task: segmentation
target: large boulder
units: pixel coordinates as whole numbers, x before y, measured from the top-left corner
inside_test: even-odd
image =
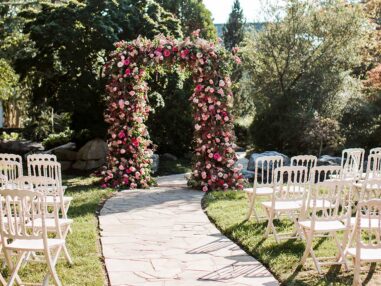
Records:
[[[42,151],[45,149],[41,143],[34,142],[27,140],[1,140],[0,143],[0,152],[4,153],[23,154],[31,152],[35,152]]]
[[[336,157],[327,155],[323,155],[318,159],[317,164],[319,166],[326,166],[333,165],[333,166],[337,165],[341,165],[341,157]]]
[[[73,169],[82,170],[93,170],[98,168],[105,164],[106,160],[104,159],[101,159],[97,160],[77,160],[72,166]]]
[[[251,171],[255,171],[255,162],[257,158],[267,156],[281,156],[283,159],[283,165],[286,166],[290,164],[290,158],[287,156],[281,153],[274,151],[266,151],[262,153],[254,153],[250,156],[247,168],[247,170]],[[259,169],[263,168],[261,167],[263,166],[258,166]]]
[[[76,161],[78,154],[78,152],[66,149],[57,149],[53,151],[53,154],[56,155],[58,161]]]
[[[107,155],[108,147],[107,148],[107,143],[101,139],[93,139],[85,144],[82,148],[78,151],[77,160],[82,160],[86,161],[91,160],[96,160],[105,159]]]

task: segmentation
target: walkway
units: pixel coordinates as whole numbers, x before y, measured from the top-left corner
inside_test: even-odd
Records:
[[[172,286],[224,285],[237,286],[251,285],[260,286],[274,286],[278,284],[271,274],[258,262],[243,251],[236,245],[220,233],[209,221],[202,209],[200,202],[204,193],[188,189],[180,184],[176,176],[177,185],[173,186],[168,185],[168,178],[161,178],[166,187],[160,187],[149,190],[129,191],[121,192],[107,201],[102,210],[100,217],[101,239],[106,266],[112,286],[121,285],[148,286]]]

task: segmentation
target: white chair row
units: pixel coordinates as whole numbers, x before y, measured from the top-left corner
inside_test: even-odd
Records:
[[[58,286],[62,285],[58,277],[55,266],[62,251],[69,263],[73,264],[66,246],[66,237],[72,220],[64,219],[59,218],[58,209],[55,207],[51,208],[47,202],[47,196],[42,192],[34,190],[22,188],[14,189],[0,189],[0,228],[1,242],[0,247],[5,257],[6,263],[10,269],[11,275],[7,283],[3,277],[0,278],[0,282],[4,285],[14,285],[15,281],[18,285],[24,285],[19,276],[18,273],[24,261],[29,261],[31,257],[36,261],[48,263],[48,272],[44,279],[42,285],[48,285],[49,277],[53,278],[54,284]],[[16,257],[16,264],[13,260],[12,257]],[[41,257],[44,260],[36,260]],[[60,200],[56,195],[56,200]],[[51,234],[55,234],[53,238]]]
[[[353,255],[353,243],[359,241],[353,238],[347,246],[349,232],[354,233],[359,226],[355,218],[351,217],[354,199],[362,201],[381,198],[381,153],[374,148],[368,158],[367,170],[364,176],[365,180],[359,180],[362,173],[363,152],[357,149],[343,152],[344,162],[341,166],[326,166],[316,167],[316,161],[314,156],[297,156],[300,160],[291,160],[291,166],[283,167],[283,159],[279,156],[257,158],[253,188],[245,189],[248,195],[249,205],[248,219],[253,211],[258,221],[259,218],[255,209],[256,196],[264,196],[271,197],[271,201],[266,201],[261,204],[265,211],[268,222],[265,237],[272,233],[278,243],[282,238],[295,238],[300,237],[306,239],[306,250],[301,260],[301,265],[305,263],[307,257],[311,256],[318,272],[321,273],[321,265],[332,264],[343,264],[348,269],[346,255]],[[338,250],[336,257],[330,257],[331,262],[323,262],[316,255],[312,247],[313,239],[322,235],[333,237]],[[276,217],[280,217],[284,214],[294,221],[295,230],[291,236],[277,233],[273,221]],[[361,253],[362,257],[356,259],[356,263],[363,260],[371,260],[375,258]],[[344,231],[344,240],[340,241],[338,233]],[[378,228],[378,239],[381,235],[381,229]],[[355,273],[355,282],[360,278]],[[380,245],[374,249],[380,250]]]

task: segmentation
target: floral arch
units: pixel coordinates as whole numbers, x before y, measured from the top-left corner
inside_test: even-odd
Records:
[[[233,97],[230,87],[231,83],[229,76],[230,65],[235,56],[226,52],[223,48],[198,37],[197,31],[191,37],[184,40],[177,40],[170,37],[158,36],[152,41],[144,38],[139,38],[131,42],[120,41],[115,44],[116,50],[111,53],[110,59],[105,66],[105,74],[109,79],[106,89],[108,94],[108,105],[105,115],[105,121],[109,124],[108,135],[108,141],[109,151],[106,169],[102,171],[103,185],[118,188],[147,188],[154,182],[151,176],[152,152],[152,145],[145,123],[150,111],[150,107],[147,103],[147,95],[148,87],[145,80],[150,71],[160,68],[166,69],[176,67],[189,70],[192,74],[195,85],[194,92],[190,98],[193,109],[193,115],[195,124],[193,170],[190,180],[190,184],[205,191],[213,190],[238,189],[242,188],[243,179],[239,168],[235,167],[236,159],[232,117],[230,113]]]

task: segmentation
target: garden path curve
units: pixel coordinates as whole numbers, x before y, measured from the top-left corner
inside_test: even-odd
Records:
[[[162,286],[177,285],[175,286],[221,285],[242,286],[247,285],[262,286],[274,286],[279,284],[274,277],[257,261],[220,233],[208,219],[201,207],[202,192],[189,189],[184,185],[185,181],[181,176],[159,179],[159,187],[148,190],[125,191],[117,194],[106,202],[99,217],[101,233],[101,240],[105,262],[111,285]],[[173,178],[175,185],[170,184]]]

